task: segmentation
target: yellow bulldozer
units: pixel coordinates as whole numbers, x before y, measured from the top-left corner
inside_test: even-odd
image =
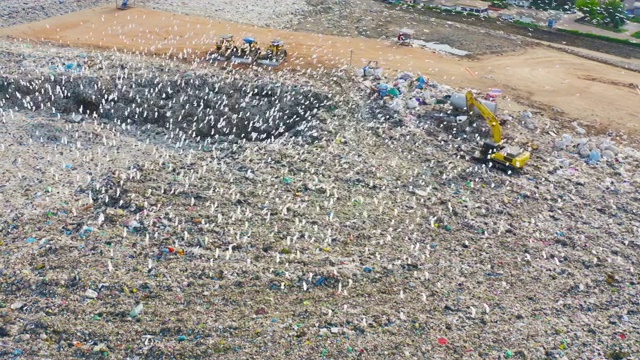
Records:
[[[260,52],[257,58],[256,62],[259,64],[269,66],[278,66],[286,60],[288,54],[286,49],[284,47],[284,42],[280,40],[272,40],[268,49],[264,52]]]
[[[226,61],[230,59],[232,50],[234,46],[234,39],[233,35],[222,35],[217,41],[214,48],[207,55],[207,60],[211,62],[220,61]]]
[[[466,106],[469,113],[473,115],[475,108],[487,122],[492,132],[492,139],[484,141],[482,146],[473,156],[475,160],[494,166],[497,169],[510,173],[514,172],[518,173],[523,169],[531,157],[531,153],[517,147],[507,146],[502,143],[502,128],[497,118],[486,105],[476,99],[472,92],[468,91],[466,94]]]

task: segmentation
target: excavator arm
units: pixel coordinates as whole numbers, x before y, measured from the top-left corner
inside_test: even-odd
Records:
[[[502,144],[502,128],[498,120],[488,107],[474,97],[472,92],[468,91],[465,96],[467,108],[469,112],[473,113],[477,109],[488,124],[492,132],[492,141],[485,141],[482,148],[475,157],[484,161],[489,160],[500,169],[510,171],[515,170],[517,171],[522,170],[532,155],[528,151],[524,151],[516,147],[510,147]]]
[[[467,109],[469,113],[473,113],[475,109],[479,109],[478,110],[482,116],[487,122],[492,132],[492,139],[495,144],[500,144],[502,140],[502,129],[500,124],[498,120],[494,114],[481,102],[476,99],[471,91],[466,92],[466,103]]]

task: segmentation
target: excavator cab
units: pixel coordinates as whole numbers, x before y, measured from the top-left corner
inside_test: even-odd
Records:
[[[497,118],[486,105],[476,99],[471,91],[466,92],[466,101],[467,109],[471,115],[476,108],[488,124],[492,133],[492,139],[484,142],[480,150],[475,154],[474,158],[482,162],[489,163],[499,169],[508,172],[517,172],[521,171],[529,160],[531,156],[530,152],[524,150],[517,147],[502,145],[502,128]]]

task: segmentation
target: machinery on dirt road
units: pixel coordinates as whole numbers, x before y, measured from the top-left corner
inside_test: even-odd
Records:
[[[116,0],[116,8],[120,10],[127,10],[132,8],[135,7],[135,0]]]
[[[492,139],[484,141],[482,147],[474,154],[473,158],[478,161],[488,164],[508,173],[519,172],[524,168],[531,156],[530,152],[521,149],[517,147],[513,147],[502,144],[502,128],[497,118],[486,105],[476,99],[471,91],[466,92],[466,104],[468,113],[473,115],[475,108],[487,122],[492,132]]]
[[[225,61],[230,60],[232,51],[234,47],[234,39],[233,35],[222,35],[217,41],[214,49],[210,51],[207,55],[206,60],[211,62],[220,61]]]
[[[288,54],[286,49],[284,49],[284,42],[281,40],[272,40],[269,47],[264,53],[260,52],[257,58],[256,62],[259,64],[269,66],[278,66],[283,63],[286,59]]]
[[[259,53],[258,43],[255,39],[250,37],[243,38],[243,44],[239,47],[234,45],[231,52],[231,62],[238,64],[252,64],[255,60]]]
[[[414,30],[404,28],[399,31],[399,33],[397,37],[397,44],[403,46],[413,46],[412,41],[414,33]]]

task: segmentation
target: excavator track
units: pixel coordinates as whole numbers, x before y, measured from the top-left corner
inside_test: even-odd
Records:
[[[482,156],[478,148],[472,157],[471,155],[471,160],[476,163],[486,165],[487,168],[492,169],[498,170],[507,174],[517,176],[523,174],[523,169],[518,168],[512,165],[508,164],[492,159],[488,159]]]

